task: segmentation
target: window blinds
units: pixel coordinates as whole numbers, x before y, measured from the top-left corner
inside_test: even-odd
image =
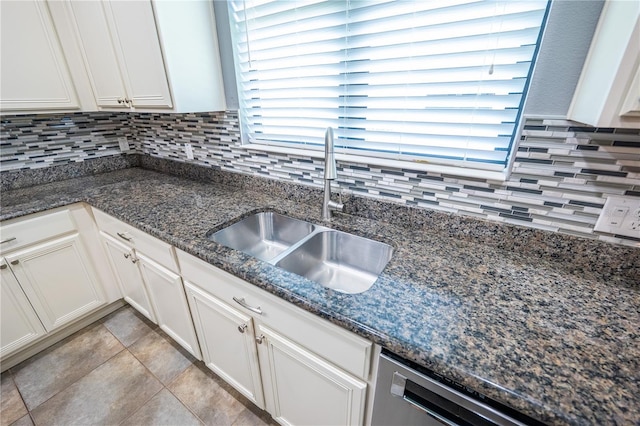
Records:
[[[266,0],[232,0],[229,8],[236,58],[243,137],[246,142],[306,148],[322,148],[325,127],[334,127],[336,151],[364,156],[380,156],[403,160],[421,160],[440,163],[472,162],[478,168],[504,170],[517,131],[517,125],[548,5],[547,1],[393,0],[344,0],[322,1]]]

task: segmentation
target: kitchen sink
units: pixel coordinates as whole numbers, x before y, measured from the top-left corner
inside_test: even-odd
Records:
[[[309,279],[334,290],[346,293],[360,293],[369,289],[374,283],[391,258],[393,249],[387,244],[320,226],[272,212],[261,212],[253,215],[214,233],[208,234],[209,239],[226,246],[243,252],[281,268]]]
[[[253,215],[208,236],[209,239],[226,246],[243,252],[265,261],[271,260],[308,235],[312,233],[315,228],[313,224],[272,212],[261,212]]]
[[[374,283],[392,256],[392,247],[386,244],[335,230],[326,230],[315,234],[280,260],[276,265],[290,272],[303,276],[324,286],[345,293],[360,293],[369,289]]]

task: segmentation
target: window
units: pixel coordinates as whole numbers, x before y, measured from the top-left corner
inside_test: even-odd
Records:
[[[508,166],[510,153],[514,146],[521,112],[548,7],[548,1],[392,0],[340,0],[320,1],[266,0],[232,0],[229,9],[236,60],[243,141],[247,143],[322,150],[325,127],[334,127],[336,152],[360,156],[453,165],[503,172]]]

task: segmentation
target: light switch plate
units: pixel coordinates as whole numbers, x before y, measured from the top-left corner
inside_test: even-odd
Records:
[[[640,198],[636,197],[631,197],[609,196],[606,201],[603,209],[594,228],[594,231],[640,238]]]

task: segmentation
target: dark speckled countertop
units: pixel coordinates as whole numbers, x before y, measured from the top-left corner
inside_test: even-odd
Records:
[[[524,251],[502,249],[472,238],[454,238],[442,227],[416,229],[406,225],[342,214],[335,216],[330,226],[391,244],[395,248],[392,260],[369,292],[353,295],[336,293],[310,281],[207,240],[205,234],[258,210],[272,210],[320,224],[319,207],[294,198],[284,199],[265,189],[254,191],[234,186],[191,180],[139,168],[128,169],[2,192],[0,220],[8,219],[80,201],[86,202],[183,250],[201,258],[299,306],[374,341],[400,355],[425,366],[535,418],[551,424],[640,424],[640,287],[638,275],[640,249],[622,248],[620,254],[631,258],[623,272],[602,273]]]

